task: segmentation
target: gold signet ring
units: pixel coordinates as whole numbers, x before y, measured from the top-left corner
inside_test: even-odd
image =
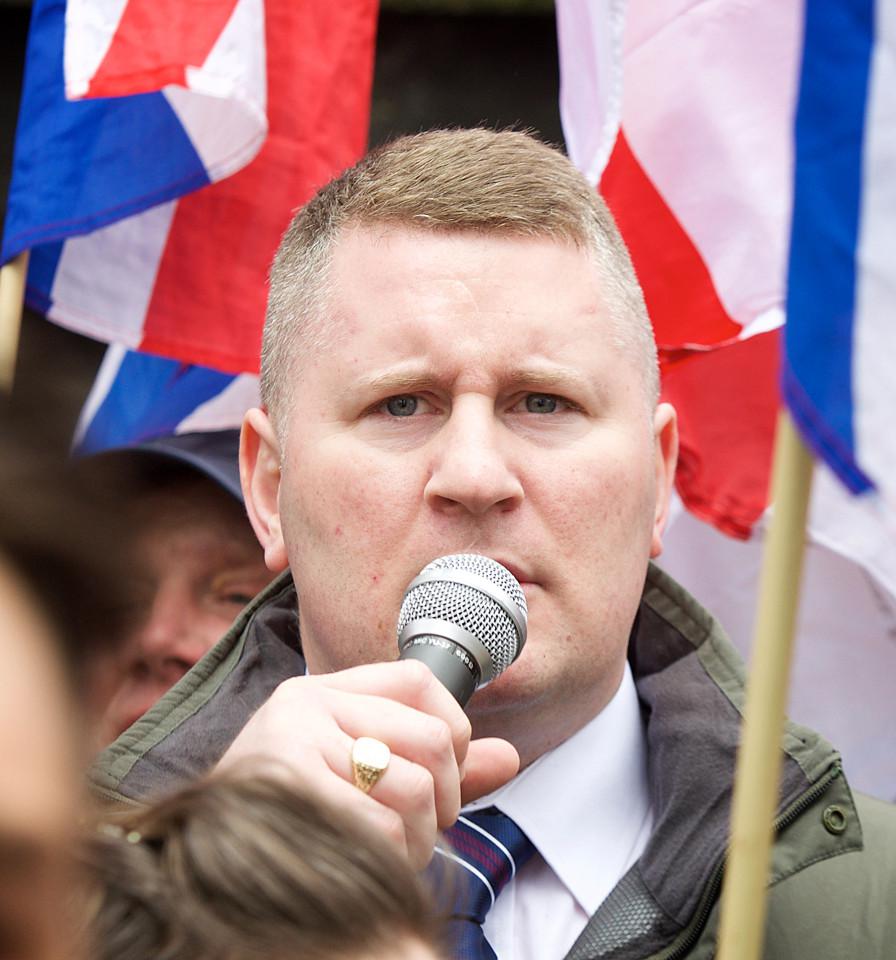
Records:
[[[389,765],[391,754],[389,747],[384,743],[376,739],[368,737],[359,737],[353,744],[351,756],[354,785],[365,793],[369,792],[381,778]]]

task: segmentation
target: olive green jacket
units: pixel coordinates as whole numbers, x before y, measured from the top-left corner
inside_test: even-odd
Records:
[[[732,776],[744,695],[743,663],[715,620],[669,577],[651,565],[630,642],[629,655],[645,720],[655,830],[640,858],[603,903],[568,954],[568,960],[627,960],[713,957],[715,950],[719,894],[724,868]],[[851,794],[835,750],[816,733],[791,723],[783,736],[782,773],[771,874],[765,960],[880,960],[896,958],[896,807]],[[283,679],[303,673],[295,589],[285,573],[249,605],[225,637],[166,696],[101,755],[92,776],[94,788],[107,797],[140,801],[201,774],[215,763],[251,715]]]

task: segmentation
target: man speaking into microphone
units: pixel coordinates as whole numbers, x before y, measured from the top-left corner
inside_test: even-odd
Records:
[[[283,574],[251,604],[214,650],[102,756],[94,780],[109,795],[143,799],[220,764],[261,758],[392,839],[416,867],[455,861],[479,906],[463,911],[456,930],[461,955],[524,959],[712,956],[744,673],[720,627],[685,591],[649,563],[659,554],[677,453],[675,410],[659,400],[656,351],[642,295],[624,244],[603,202],[563,154],[522,133],[462,130],[422,133],[379,148],[318,193],[296,216],[281,243],[272,268],[262,353],[262,408],[249,411],[242,430],[241,470],[247,508],[270,569]],[[792,726],[786,734],[766,957],[878,957],[894,930],[894,833],[890,808],[851,796],[834,749],[810,731]],[[406,590],[435,559],[453,567],[455,554],[501,564],[524,598],[503,611],[525,623],[525,645],[497,671],[472,612],[443,628],[427,609],[421,639],[403,640],[406,656],[398,661],[399,616]],[[413,649],[448,649],[447,632],[480,685],[464,709]]]

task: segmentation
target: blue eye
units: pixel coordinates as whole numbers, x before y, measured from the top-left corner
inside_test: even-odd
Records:
[[[556,397],[545,394],[529,394],[526,398],[526,408],[528,412],[542,414],[552,413],[556,412],[558,402]]]
[[[416,411],[418,406],[418,402],[417,398],[409,395],[399,395],[386,400],[385,407],[389,414],[395,417],[408,417],[413,415]]]

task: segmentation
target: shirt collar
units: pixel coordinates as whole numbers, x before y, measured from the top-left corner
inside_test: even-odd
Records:
[[[651,832],[652,820],[648,786],[646,741],[637,694],[630,668],[626,662],[623,679],[614,697],[596,717],[563,743],[539,758],[509,783],[467,808],[471,810],[493,805],[505,812],[524,830],[541,855],[584,910],[591,916],[641,853]]]

